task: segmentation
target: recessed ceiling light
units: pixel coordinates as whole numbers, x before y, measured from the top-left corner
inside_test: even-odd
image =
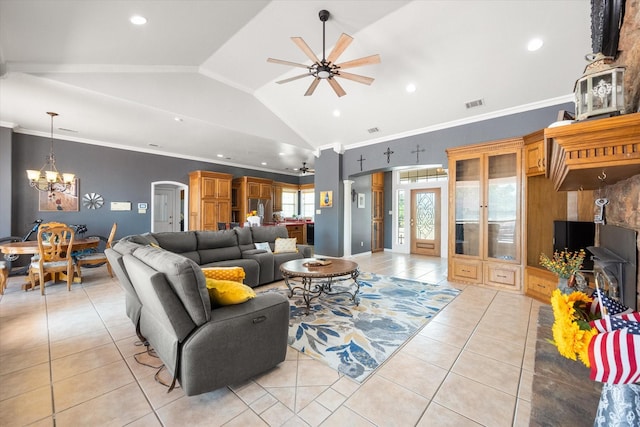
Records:
[[[143,25],[147,23],[147,19],[142,16],[139,15],[135,15],[130,18],[130,22],[135,25]]]
[[[526,48],[530,51],[536,51],[540,49],[543,45],[543,40],[539,38],[535,38],[530,40]]]
[[[408,93],[412,93],[416,91],[417,88],[416,88],[415,84],[411,83],[409,83],[405,88]]]
[[[284,152],[280,152],[279,155],[279,156],[283,156],[286,154]]]
[[[334,118],[335,117],[340,117],[341,113],[339,109],[338,111],[337,109],[333,111]]]
[[[225,156],[222,154],[217,154],[218,159],[219,158],[223,158]]]
[[[267,164],[267,162],[261,162],[261,165],[266,166]]]
[[[183,119],[180,117],[174,117],[174,120],[177,122],[183,122]]]

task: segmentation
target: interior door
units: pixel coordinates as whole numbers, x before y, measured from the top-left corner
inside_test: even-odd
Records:
[[[410,221],[411,235],[411,253],[438,257],[440,256],[441,238],[440,234],[441,226],[441,211],[440,188],[434,188],[432,189],[423,189],[411,190],[411,217]]]
[[[158,232],[177,231],[175,227],[175,208],[176,190],[167,188],[156,188],[154,196],[154,232]]]

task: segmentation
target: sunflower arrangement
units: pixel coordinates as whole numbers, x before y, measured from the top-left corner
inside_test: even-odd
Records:
[[[593,337],[598,334],[598,330],[589,325],[590,321],[599,318],[599,315],[591,315],[589,308],[594,299],[582,292],[573,292],[569,294],[563,294],[559,289],[555,289],[552,295],[551,300],[555,321],[552,327],[553,339],[551,343],[557,347],[560,354],[568,359],[575,360],[579,359],[586,367],[590,367],[588,351],[590,342]]]
[[[255,210],[251,210],[253,211],[249,211],[246,216],[248,218],[252,216],[257,216],[257,211]]]
[[[576,273],[582,266],[586,254],[583,248],[578,251],[572,252],[567,250],[561,251],[554,251],[553,257],[549,258],[546,254],[542,253],[539,260],[541,266],[554,273],[560,278],[568,279]]]

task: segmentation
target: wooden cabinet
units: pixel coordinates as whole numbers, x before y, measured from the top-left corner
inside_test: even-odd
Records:
[[[608,118],[589,120],[558,127],[544,129],[544,138],[551,147],[549,174],[557,191],[582,190],[594,190],[628,178],[637,174],[640,169],[640,113],[632,113]]]
[[[273,188],[273,195],[272,199],[273,205],[273,212],[281,212],[282,210],[282,199],[283,187],[281,183],[275,182],[274,181]]]
[[[231,218],[231,186],[232,176],[228,174],[206,171],[194,171],[189,174],[189,216],[190,214],[189,227],[190,230],[218,230],[218,222],[230,222]]]
[[[247,189],[247,198],[260,199],[271,199],[272,195],[272,186],[271,182],[267,183],[263,182],[246,181]]]
[[[546,143],[544,139],[544,130],[541,130],[523,137],[525,146],[524,150],[525,152],[524,163],[525,161],[526,176],[532,176],[541,175],[546,173],[547,156],[546,151]]]
[[[553,290],[557,288],[558,279],[555,274],[543,269],[531,267],[527,267],[525,270],[525,291],[527,295],[544,302],[549,303]]]
[[[296,238],[296,244],[306,244],[306,223],[301,223],[299,224],[287,224],[286,227],[290,238]]]
[[[449,280],[517,291],[522,290],[522,264],[523,234],[522,209],[523,199],[522,160],[523,138],[513,138],[488,143],[448,149],[450,179],[449,184]]]

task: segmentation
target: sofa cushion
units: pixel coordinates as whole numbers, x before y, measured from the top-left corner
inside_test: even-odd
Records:
[[[229,280],[221,280],[206,278],[206,285],[210,298],[212,308],[220,306],[239,304],[246,302],[250,299],[255,298],[256,294],[250,287],[241,283]]]
[[[193,261],[180,255],[161,249],[145,246],[137,249],[133,252],[134,256],[155,270],[164,274],[167,281],[170,285],[194,323],[198,326],[210,320],[210,303],[204,276],[199,266]]]
[[[295,238],[276,238],[275,243],[274,253],[284,253],[299,252],[296,245],[297,239]]]
[[[252,234],[251,227],[237,227],[233,229],[237,235],[239,245],[241,252],[255,248],[253,239]]]
[[[195,232],[198,242],[197,246],[200,257],[199,265],[208,264],[213,262],[237,259],[242,258],[240,249],[238,246],[238,239],[234,230],[223,230],[219,231],[199,231]]]
[[[198,250],[198,243],[196,233],[192,231],[188,231],[186,232],[169,232],[153,233],[152,235],[156,240],[159,246],[168,251],[179,254],[192,260],[197,264],[202,264]]]
[[[286,227],[282,226],[265,226],[263,227],[251,227],[250,229],[253,238],[253,242],[269,242],[274,243],[277,238],[289,238],[288,232]]]

